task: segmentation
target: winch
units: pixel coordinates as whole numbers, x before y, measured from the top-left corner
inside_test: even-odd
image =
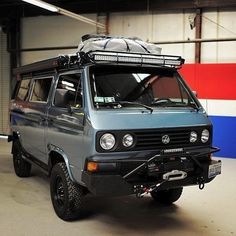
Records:
[[[154,185],[149,186],[139,185],[134,185],[134,192],[136,195],[136,197],[140,198],[144,196],[144,195],[152,192],[153,191],[154,191],[165,182],[168,181],[180,180],[185,178],[187,177],[187,173],[183,171],[176,170],[172,170],[172,171],[165,173],[162,177],[163,181],[160,182]],[[200,189],[200,184],[199,187]]]

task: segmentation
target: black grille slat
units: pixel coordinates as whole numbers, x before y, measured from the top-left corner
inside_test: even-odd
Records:
[[[138,144],[135,146],[140,145],[162,145],[162,143],[160,142],[148,142],[140,141],[139,144]]]
[[[149,141],[150,139],[150,141],[154,140],[159,141],[161,140],[161,137],[149,138],[145,138],[147,137],[143,138],[141,136],[140,140],[145,141]]]

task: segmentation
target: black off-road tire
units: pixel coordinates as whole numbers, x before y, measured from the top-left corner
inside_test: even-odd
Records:
[[[62,219],[62,220],[69,221],[75,220],[79,218],[81,213],[83,195],[84,195],[83,187],[72,182],[69,176],[67,169],[66,164],[61,162],[62,163],[57,163],[53,168],[51,174],[50,184],[51,200],[55,211],[58,217]]]
[[[153,191],[152,190],[151,195],[155,201],[160,203],[162,204],[169,205],[176,201],[180,198],[180,197],[182,193],[183,189],[182,187],[180,188],[171,189],[165,190]]]
[[[31,164],[25,160],[23,159],[22,154],[22,148],[19,140],[15,140],[14,142],[13,140],[13,163],[15,172],[18,177],[29,177],[31,172]]]

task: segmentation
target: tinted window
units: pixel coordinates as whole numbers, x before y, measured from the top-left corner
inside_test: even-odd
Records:
[[[31,96],[30,101],[39,102],[47,102],[50,89],[51,86],[52,78],[44,78],[42,79],[37,79],[34,81],[33,88]]]
[[[73,74],[61,75],[59,79],[58,83],[54,100],[54,105],[57,106],[62,107],[66,107],[69,105],[73,107],[80,108],[82,107],[82,90],[81,83],[80,74],[76,73],[78,74]]]
[[[23,79],[25,80],[21,80],[20,83],[18,91],[16,98],[18,100],[26,100],[27,97],[29,93],[30,83],[31,79]]]

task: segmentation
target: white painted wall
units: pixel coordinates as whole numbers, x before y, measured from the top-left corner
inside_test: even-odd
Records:
[[[203,13],[202,32],[202,38],[228,38],[232,37],[236,38],[236,11],[232,11],[228,9],[223,10],[207,11]],[[236,63],[236,41],[232,42],[205,43],[202,44],[202,63],[227,63],[231,62]]]
[[[187,10],[189,11],[144,12],[110,13],[109,28],[111,35],[136,36],[141,38],[146,41],[151,41],[180,40],[195,39],[195,29],[191,30],[188,17],[194,15],[194,10]],[[90,33],[96,33],[96,27],[74,20],[64,16],[42,16],[38,17],[22,18],[22,48],[47,47],[78,45],[82,35]],[[215,38],[236,37],[236,10],[226,9],[220,11],[214,10],[203,12],[202,38]],[[202,63],[208,63],[220,62],[228,63],[236,61],[236,41],[232,42],[202,43]],[[194,63],[195,44],[170,44],[168,45],[161,45],[163,54],[174,54],[183,56],[186,60],[186,63]],[[22,52],[22,64],[26,64],[31,62],[65,53],[71,53],[75,50],[63,50],[59,51]],[[96,20],[96,14],[85,15],[92,19]]]
[[[96,27],[70,18],[65,16],[41,16],[37,17],[31,17],[23,18],[21,24],[22,36],[21,40],[22,44],[21,47],[25,48],[54,47],[79,45],[81,38],[84,34],[92,33],[96,33]],[[73,50],[60,50],[56,51],[49,51],[27,52],[23,52],[21,57],[22,61],[22,65],[26,64],[43,59],[56,56],[59,54],[72,53],[75,51]],[[96,14],[91,14],[87,15],[83,15],[94,20],[96,20]]]
[[[110,16],[110,23],[109,28],[111,36],[112,35],[137,36],[146,41],[154,42],[157,41],[170,41],[188,39],[188,38],[193,39],[195,35],[195,29],[191,30],[188,20],[188,16],[192,14],[191,10],[188,12],[178,11],[176,12],[164,12],[145,13],[147,12],[139,13],[134,12],[124,13],[112,13]],[[163,54],[172,54],[181,55],[186,58],[187,62],[194,62],[194,44],[173,44],[171,45],[161,45]]]
[[[9,54],[7,51],[7,38],[6,34],[1,31],[1,28],[0,30],[0,134],[9,134],[9,110],[10,90],[10,61]]]

